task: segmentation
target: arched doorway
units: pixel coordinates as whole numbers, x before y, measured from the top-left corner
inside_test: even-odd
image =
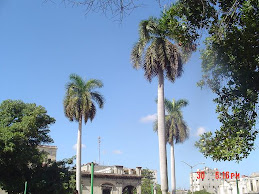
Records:
[[[134,186],[130,185],[129,185],[125,187],[124,188],[122,194],[132,194],[136,193],[136,188]]]
[[[102,190],[102,194],[111,194],[111,192],[113,189],[113,185],[109,183],[106,183],[101,185]]]

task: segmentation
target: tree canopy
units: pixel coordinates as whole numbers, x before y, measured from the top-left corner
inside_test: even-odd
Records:
[[[174,82],[176,78],[181,76],[183,71],[183,62],[182,57],[183,53],[178,46],[172,43],[171,38],[172,38],[170,33],[167,33],[160,24],[160,20],[157,18],[151,17],[147,20],[142,20],[139,25],[139,40],[135,44],[132,50],[131,55],[131,60],[134,68],[136,69],[143,68],[145,74],[144,75],[147,80],[151,82],[154,77],[158,76],[160,70],[164,74],[169,81]]]
[[[75,189],[75,173],[72,169],[70,165],[72,164],[75,157],[70,158],[62,160],[63,161],[51,162],[53,161],[48,161],[48,163],[44,165],[38,165],[33,171],[30,182],[29,180],[28,182],[28,186],[27,190],[29,193],[46,194],[56,194],[65,193],[63,194],[73,193]]]
[[[238,0],[234,1],[230,0],[223,1],[215,0],[180,0],[164,13],[162,17],[162,23],[165,29],[172,32],[179,44],[195,46],[198,44],[202,34],[208,33],[205,43],[205,47],[202,51],[202,59],[203,79],[197,84],[202,87],[208,85],[217,96],[214,100],[217,105],[218,118],[221,123],[220,129],[216,131],[214,135],[210,132],[203,134],[200,140],[195,144],[206,157],[210,157],[214,160],[234,160],[239,161],[247,157],[254,148],[254,143],[258,131],[256,127],[258,103],[259,81],[259,46],[258,44],[259,8],[257,0]]]
[[[86,82],[79,76],[75,74],[71,74],[70,77],[71,82],[68,82],[66,88],[66,93],[63,104],[64,104],[64,109],[65,115],[70,121],[74,121],[74,120],[78,121],[84,119],[85,124],[90,118],[91,122],[94,118],[96,114],[97,109],[95,104],[97,104],[99,108],[103,108],[104,102],[104,98],[99,92],[95,91],[97,88],[101,88],[103,87],[103,83],[99,80],[95,79],[91,79]]]
[[[161,194],[162,193],[161,188],[161,186],[156,184],[155,185],[154,179],[155,179],[153,171],[152,171],[148,169],[142,169],[142,179],[141,188],[141,192],[147,194],[152,194],[152,188],[156,189],[157,193],[157,194]]]
[[[196,191],[192,194],[211,194],[205,190],[200,190],[202,191]],[[191,192],[188,192],[188,194],[191,194]]]
[[[70,170],[69,164],[73,164],[73,158],[57,162],[53,161],[47,161],[49,162],[44,164],[46,155],[44,152],[40,152],[37,147],[41,144],[53,143],[53,141],[49,135],[50,130],[49,126],[55,122],[54,118],[50,117],[44,107],[31,103],[27,103],[17,100],[5,100],[0,105],[0,188],[1,188],[9,193],[22,193],[24,190],[24,185],[27,180],[28,185],[27,188],[27,193],[37,193],[41,194],[50,193],[72,193],[75,187],[74,178],[75,177],[74,172]]]
[[[17,193],[23,191],[24,182],[31,179],[31,175],[33,171],[37,166],[37,165],[42,163],[44,155],[39,152],[37,146],[44,143],[52,143],[53,141],[49,135],[49,125],[54,123],[55,119],[47,115],[47,111],[41,106],[35,106],[37,104],[27,103],[17,100],[5,100],[0,105],[0,175],[0,186],[11,193]]]
[[[186,123],[183,118],[182,112],[182,108],[188,105],[188,101],[184,99],[177,100],[177,102],[174,98],[172,101],[165,99],[165,108],[167,112],[167,114],[165,120],[165,128],[166,132],[167,142],[171,145],[175,143],[183,143],[189,136],[189,129]],[[158,129],[157,120],[154,123],[153,129],[157,132]]]

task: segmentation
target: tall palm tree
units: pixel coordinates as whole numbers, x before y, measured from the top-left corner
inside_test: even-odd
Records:
[[[88,119],[93,120],[96,114],[96,106],[94,102],[100,107],[98,108],[103,108],[104,100],[103,96],[98,92],[94,90],[97,88],[102,88],[103,84],[100,80],[92,79],[85,81],[79,76],[75,74],[70,74],[70,82],[67,83],[66,88],[66,94],[63,102],[65,115],[70,121],[76,121],[79,123],[78,132],[77,145],[76,168],[76,188],[79,192],[81,194],[81,162],[82,128],[82,123],[84,119],[85,124],[87,123]]]
[[[157,108],[158,114],[158,137],[159,147],[160,169],[161,185],[162,193],[166,194],[168,190],[167,165],[166,151],[165,128],[165,120],[164,97],[164,77],[165,75],[169,81],[174,82],[176,77],[181,76],[182,72],[182,65],[183,65],[180,52],[177,47],[170,40],[170,34],[168,34],[161,28],[159,24],[159,20],[151,17],[147,20],[141,21],[139,27],[139,41],[135,44],[131,53],[131,58],[134,68],[139,69],[140,67],[144,69],[144,76],[151,82],[154,77],[158,76],[158,104]]]
[[[168,114],[165,118],[165,123],[166,137],[167,141],[170,145],[171,149],[171,180],[172,194],[176,194],[176,187],[175,168],[175,164],[174,147],[174,143],[183,143],[189,136],[189,129],[186,123],[183,118],[181,108],[182,108],[188,105],[188,101],[181,99],[177,101],[176,102],[174,98],[171,103],[168,99],[165,99],[165,108]],[[156,120],[154,123],[154,131],[158,131],[158,124]]]

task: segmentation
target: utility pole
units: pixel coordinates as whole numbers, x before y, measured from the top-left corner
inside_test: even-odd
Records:
[[[100,147],[101,141],[101,137],[99,135],[98,139],[99,149],[99,165],[101,165],[100,158]]]
[[[192,169],[196,166],[200,164],[206,164],[204,163],[199,163],[195,165],[191,166],[193,165],[190,165],[187,163],[183,161],[180,162],[182,162],[189,166],[191,169],[191,190],[192,194],[193,194],[193,173]]]

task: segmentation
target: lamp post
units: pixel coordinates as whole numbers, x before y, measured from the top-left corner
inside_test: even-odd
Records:
[[[183,161],[180,162],[182,162],[189,166],[191,169],[191,186],[192,194],[193,194],[193,174],[192,169],[196,166],[200,164],[206,164],[204,163],[199,163],[194,165],[190,165],[187,163]]]

